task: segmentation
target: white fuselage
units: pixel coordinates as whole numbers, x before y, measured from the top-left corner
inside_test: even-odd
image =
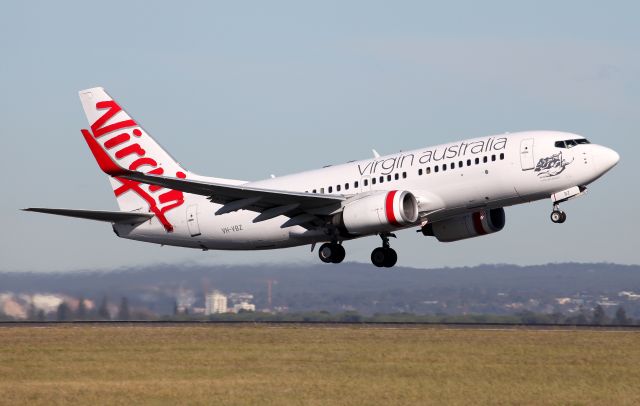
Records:
[[[575,134],[545,131],[506,134],[468,140],[359,161],[243,184],[248,186],[273,190],[351,196],[390,190],[410,191],[417,199],[421,213],[427,213],[414,224],[397,228],[407,228],[440,221],[486,208],[498,208],[548,198],[554,193],[576,186],[585,186],[600,177],[614,165],[617,158],[610,149],[595,144],[581,144],[568,148],[560,148],[555,145],[557,141],[583,139]],[[211,203],[205,196],[185,194],[184,204],[166,214],[175,229],[168,233],[155,217],[137,226],[115,224],[114,229],[120,237],[161,244],[205,249],[248,250],[290,247],[330,240],[322,229],[310,229],[299,226],[285,226],[290,217],[280,216],[264,221],[254,222],[259,213],[247,209],[218,215],[214,214],[222,205]],[[345,240],[357,236],[343,236]]]

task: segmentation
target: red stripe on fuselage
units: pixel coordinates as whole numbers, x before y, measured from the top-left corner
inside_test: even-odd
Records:
[[[398,191],[394,190],[387,193],[385,204],[385,208],[386,216],[390,224],[399,227],[402,225],[398,222],[394,213],[394,199],[397,192]]]

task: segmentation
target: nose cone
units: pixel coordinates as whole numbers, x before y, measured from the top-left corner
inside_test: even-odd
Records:
[[[605,147],[601,147],[597,153],[596,161],[602,172],[603,173],[607,172],[615,166],[616,166],[620,159],[620,155],[612,149]]]

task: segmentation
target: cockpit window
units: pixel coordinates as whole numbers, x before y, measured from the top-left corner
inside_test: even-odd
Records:
[[[571,139],[573,140],[569,140],[559,141],[555,142],[555,147],[560,148],[570,148],[574,147],[578,145],[586,144],[590,144],[590,142],[586,139]]]

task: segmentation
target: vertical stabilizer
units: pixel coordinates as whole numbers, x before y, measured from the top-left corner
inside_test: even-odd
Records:
[[[183,178],[187,177],[188,172],[174,159],[123,109],[100,87],[79,91],[82,105],[90,125],[90,129],[83,129],[82,132],[86,139],[99,143],[111,158],[124,168],[149,174]],[[174,229],[165,216],[167,212],[184,204],[184,197],[181,191],[169,190],[120,178],[109,178],[121,211],[153,212],[168,232]]]

